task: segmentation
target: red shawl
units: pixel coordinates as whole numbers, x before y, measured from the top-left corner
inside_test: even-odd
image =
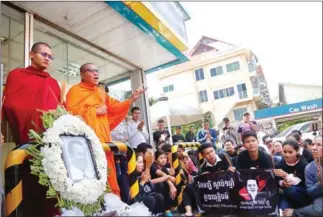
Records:
[[[43,130],[40,117],[41,113],[36,109],[45,110],[56,109],[58,104],[58,100],[60,100],[60,89],[57,81],[46,72],[36,69],[31,66],[25,68],[15,69],[9,73],[4,91],[4,98],[3,110],[4,118],[8,120],[11,129],[13,134],[16,145],[24,144],[29,142],[28,133],[29,129],[33,129],[37,132]]]

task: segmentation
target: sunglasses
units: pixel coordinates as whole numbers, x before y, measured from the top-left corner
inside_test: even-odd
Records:
[[[35,52],[33,53],[37,53],[41,54],[42,57],[47,58],[47,56],[50,60],[54,60],[54,57],[51,55],[45,52]]]

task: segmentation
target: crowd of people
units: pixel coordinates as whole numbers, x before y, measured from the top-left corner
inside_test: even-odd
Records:
[[[183,201],[176,210],[186,216],[193,216],[193,211],[203,212],[197,200],[196,191],[194,184],[194,177],[206,172],[227,171],[234,172],[241,169],[270,169],[276,177],[279,194],[279,204],[278,209],[282,211],[285,216],[319,216],[322,212],[322,196],[323,192],[321,171],[322,165],[322,135],[316,136],[314,140],[307,139],[303,141],[301,132],[296,130],[286,137],[286,141],[273,141],[273,137],[278,133],[270,126],[270,132],[264,132],[263,128],[258,126],[256,122],[250,120],[250,114],[246,111],[243,121],[236,130],[231,126],[228,118],[223,118],[223,127],[219,136],[222,147],[218,148],[215,144],[218,138],[216,131],[209,126],[209,122],[205,120],[200,130],[195,134],[192,126],[184,137],[181,127],[176,127],[175,135],[171,135],[164,125],[164,121],[160,119],[157,124],[157,129],[153,134],[153,140],[157,151],[153,152],[153,146],[149,143],[147,131],[139,117],[140,111],[139,107],[133,107],[132,112],[132,118],[128,127],[130,137],[129,144],[135,149],[137,156],[137,169],[141,186],[140,191],[141,198],[153,213],[158,214],[162,209],[167,216],[171,216],[177,192],[174,183],[174,172],[170,158],[172,144],[179,144],[177,155],[183,170],[183,175],[186,185],[183,196]],[[145,168],[145,154],[154,152],[154,162],[150,169]],[[186,149],[181,143],[198,141],[201,145],[198,150]],[[204,164],[199,164],[197,158],[199,152],[204,159]]]
[[[84,63],[80,69],[81,82],[70,89],[64,102],[63,97],[64,93],[56,80],[49,75],[46,70],[53,59],[52,50],[48,44],[41,42],[33,45],[30,54],[32,65],[24,69],[16,69],[9,73],[4,94],[3,114],[13,132],[14,140],[17,145],[29,143],[28,131],[32,129],[38,132],[43,130],[41,122],[41,111],[55,110],[59,104],[75,115],[81,116],[86,123],[94,130],[101,142],[107,143],[114,140],[125,141],[133,148],[136,154],[136,168],[139,184],[139,201],[143,202],[154,215],[172,216],[174,208],[185,216],[193,216],[195,212],[204,213],[197,199],[194,177],[200,174],[221,171],[229,171],[233,173],[240,169],[268,169],[272,171],[276,178],[280,196],[279,205],[285,216],[322,216],[322,136],[316,136],[313,141],[303,141],[301,133],[296,131],[289,135],[286,141],[278,141],[273,143],[272,137],[276,132],[264,135],[256,122],[252,121],[248,112],[244,113],[244,119],[237,130],[230,126],[230,122],[228,118],[223,119],[224,126],[220,133],[219,140],[215,130],[211,128],[209,122],[205,120],[201,129],[195,135],[193,127],[183,137],[180,126],[176,128],[176,133],[171,137],[169,131],[165,129],[163,120],[158,120],[158,130],[153,133],[153,140],[155,144],[150,144],[148,132],[144,122],[140,118],[140,107],[131,108],[131,121],[126,118],[128,112],[133,102],[138,99],[145,89],[140,88],[135,91],[130,99],[121,102],[112,98],[98,87],[99,82],[99,71],[93,63]],[[26,216],[54,216],[60,214],[55,207],[56,200],[46,200],[46,187],[38,186],[35,180],[26,167],[24,182],[36,184],[27,187],[24,191],[29,192],[24,199],[23,207]],[[111,152],[106,152],[106,158],[109,169],[108,183],[113,193],[119,196],[124,202],[129,203],[129,184],[127,180],[127,171],[125,155],[115,155]],[[177,156],[180,163],[181,175],[185,185],[181,204],[175,204],[179,193],[175,184],[176,180],[175,173],[171,159],[172,146],[186,141],[200,143],[198,150],[188,150],[182,145],[178,146]],[[205,160],[202,164],[197,158],[199,152]],[[220,142],[223,148],[217,148],[216,142]]]
[[[216,150],[211,142],[204,142],[197,151],[191,150],[186,152],[184,147],[179,145],[177,154],[183,168],[185,177],[187,181],[182,204],[177,210],[187,216],[192,216],[194,209],[201,212],[201,208],[196,200],[193,177],[206,172],[214,172],[227,170],[233,172],[240,169],[271,169],[276,178],[279,191],[279,204],[278,208],[283,212],[284,216],[322,216],[322,197],[323,193],[322,178],[322,135],[318,136],[305,147],[306,142],[301,139],[298,132],[293,132],[285,141],[273,143],[269,136],[264,139],[267,149],[261,147],[256,133],[250,129],[242,133],[241,137],[242,145],[235,146],[233,141],[229,140],[224,141],[224,150]],[[174,197],[174,187],[172,183],[172,176],[173,172],[167,157],[171,149],[171,145],[162,142],[155,153],[155,163],[151,170],[145,173],[140,176],[141,184],[152,183],[156,186],[154,192],[164,197],[165,205],[164,209],[167,210],[171,208],[171,202]],[[138,163],[145,159],[138,156],[144,156],[147,151],[152,151],[152,146],[146,143],[140,143],[137,149]],[[197,153],[201,153],[205,161],[202,165],[198,164],[196,159]],[[144,199],[147,192],[143,189],[141,191]],[[154,208],[150,207],[156,214],[158,205]],[[159,178],[158,182],[154,181]],[[138,172],[143,171],[138,169]]]

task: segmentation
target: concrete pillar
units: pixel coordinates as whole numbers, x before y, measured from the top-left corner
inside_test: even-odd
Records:
[[[153,145],[152,129],[150,120],[150,116],[149,103],[148,94],[147,90],[134,104],[140,108],[141,112],[141,120],[142,118],[145,122],[145,125],[147,129],[150,136],[149,141],[149,143]],[[134,91],[138,88],[142,86],[144,84],[146,88],[147,86],[146,76],[144,72],[145,71],[139,70],[135,71],[132,71],[131,74],[131,83],[132,91]]]

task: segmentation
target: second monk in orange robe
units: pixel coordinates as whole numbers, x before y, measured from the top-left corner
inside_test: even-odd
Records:
[[[97,67],[93,64],[87,63],[82,65],[80,69],[81,79],[81,83],[73,86],[69,91],[66,98],[66,103],[67,109],[75,115],[81,116],[90,127],[94,130],[100,141],[104,143],[111,142],[111,137],[110,133],[126,116],[131,105],[145,90],[143,89],[137,89],[130,99],[120,102],[105,94],[105,92],[98,87],[99,77],[99,73]],[[120,196],[120,190],[118,185],[114,157],[112,152],[106,152],[107,163],[110,170],[108,181],[113,193]]]

